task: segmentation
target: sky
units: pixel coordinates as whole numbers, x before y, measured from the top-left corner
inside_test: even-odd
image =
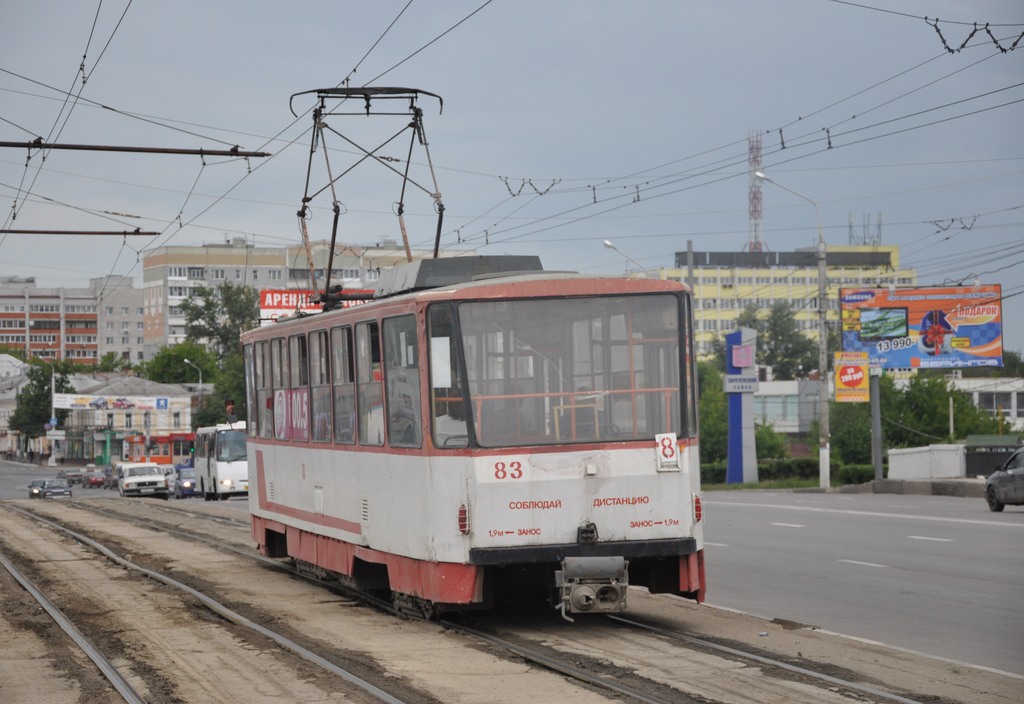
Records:
[[[915,268],[921,285],[1001,284],[1004,297],[1004,348],[1024,351],[1024,4],[1017,0],[867,0],[861,3],[836,0],[619,0],[376,0],[310,0],[297,4],[252,0],[12,1],[5,4],[0,25],[0,141],[95,145],[267,152],[259,158],[0,148],[0,229],[151,232],[144,236],[0,234],[0,276],[34,276],[41,287],[80,286],[108,273],[141,277],[144,252],[159,246],[215,243],[242,237],[260,247],[300,243],[299,212],[305,193],[313,194],[306,222],[312,240],[330,239],[333,199],[339,203],[338,242],[368,246],[402,238],[397,211],[403,180],[380,163],[360,160],[357,144],[401,170],[411,147],[406,116],[331,115],[325,118],[325,138],[310,161],[313,90],[344,85],[416,88],[442,97],[419,96],[428,151],[414,144],[403,214],[412,246],[432,248],[436,226],[433,178],[444,205],[441,248],[483,254],[537,254],[546,268],[614,275],[642,267],[670,267],[690,240],[695,250],[740,251],[750,242],[748,137],[761,137],[763,171],[777,183],[763,183],[763,245],[774,252],[814,246],[819,211],[823,236],[831,246],[880,233],[883,245],[900,245],[902,264]]]

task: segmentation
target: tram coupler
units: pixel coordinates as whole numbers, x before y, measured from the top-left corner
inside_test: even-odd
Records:
[[[628,561],[623,557],[565,557],[561,563],[561,569],[555,571],[555,585],[560,591],[560,600],[558,608],[565,620],[573,621],[567,613],[603,613],[620,612],[626,609],[626,589],[628,585]]]

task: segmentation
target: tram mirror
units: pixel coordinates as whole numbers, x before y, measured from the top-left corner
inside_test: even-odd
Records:
[[[446,337],[430,337],[431,380],[434,388],[452,387],[450,338]]]

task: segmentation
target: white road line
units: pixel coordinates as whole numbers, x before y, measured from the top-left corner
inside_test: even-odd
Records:
[[[781,509],[822,513],[831,513],[871,517],[887,517],[910,520],[944,522],[1024,529],[1024,523],[1011,523],[988,520],[962,519],[934,516],[907,515],[885,512],[826,508],[794,505],[705,500],[705,506],[726,506],[746,508],[758,508]]]
[[[706,547],[710,546],[711,547],[728,547],[728,544],[710,542],[706,541],[703,542],[704,546]]]
[[[939,538],[924,536],[909,535],[911,536],[906,536],[910,539],[929,541],[942,542],[953,542],[953,539]]]
[[[799,524],[782,523],[774,522],[769,525],[782,527],[797,528],[803,528],[807,526]]]
[[[882,564],[859,561],[842,559],[836,561],[856,565],[873,567],[880,568],[885,568],[888,566]]]

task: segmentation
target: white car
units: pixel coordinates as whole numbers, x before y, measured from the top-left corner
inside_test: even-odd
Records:
[[[156,496],[166,499],[168,498],[168,487],[166,477],[161,467],[154,463],[127,463],[119,466],[118,491],[121,496]]]

